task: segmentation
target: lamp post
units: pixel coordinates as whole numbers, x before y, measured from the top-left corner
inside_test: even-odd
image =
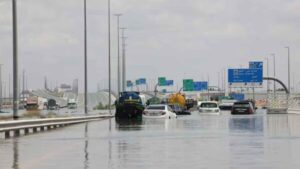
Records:
[[[109,69],[108,71],[109,75],[108,73],[109,81],[109,113],[112,114],[111,111],[111,44],[110,29],[110,0],[108,0],[108,69]]]
[[[287,48],[288,54],[288,88],[291,93],[291,89],[290,82],[291,84],[290,77],[290,47],[288,46],[284,48]]]
[[[12,14],[13,22],[12,20],[13,34],[13,119],[17,119],[18,117],[18,94],[19,96],[18,89],[18,46],[17,27],[17,4],[16,0],[12,0]]]
[[[269,58],[267,57],[265,58],[267,62],[267,77],[269,77]],[[269,94],[270,87],[269,84],[269,80],[267,80],[267,94]]]
[[[3,100],[2,89],[2,64],[0,64],[0,113],[2,109]]]
[[[276,78],[276,58],[274,53],[272,53],[271,56],[273,56],[273,65],[274,71],[273,69],[274,73],[273,71],[274,74],[274,78]],[[276,84],[274,81],[273,91],[274,95],[274,99],[276,96]]]
[[[122,31],[122,77],[123,91],[126,91],[126,47],[125,40],[128,38],[124,36],[125,32],[125,30],[128,28],[120,28]]]
[[[87,95],[88,89],[87,90],[88,86],[87,80],[88,82],[87,75],[87,19],[86,0],[84,0],[84,111],[86,115],[88,113],[88,109],[87,105],[88,105]]]
[[[120,34],[119,19],[121,15],[122,17],[122,14],[115,14],[115,15],[117,18],[117,32],[118,36],[117,34],[118,38],[117,42],[118,44],[118,57],[117,61],[118,63],[118,67],[117,72],[118,70],[117,76],[118,74],[118,94],[120,94],[121,90],[120,70]]]

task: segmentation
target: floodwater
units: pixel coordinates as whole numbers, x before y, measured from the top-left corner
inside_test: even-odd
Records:
[[[59,129],[6,140],[0,138],[0,169],[98,169],[211,169],[299,169],[300,163],[300,115],[266,115],[263,111],[253,115],[231,116],[229,112],[224,112],[220,115],[205,115],[194,112],[189,116],[182,116],[177,119],[157,120],[126,121],[116,122],[115,119],[99,121],[75,125]]]

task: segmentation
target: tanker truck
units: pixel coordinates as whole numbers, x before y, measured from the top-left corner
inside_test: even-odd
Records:
[[[118,118],[130,118],[128,119],[135,118],[142,118],[142,112],[144,111],[145,107],[140,96],[140,93],[138,92],[122,92],[121,95],[118,100],[117,99],[115,103],[116,107],[116,112],[115,117]]]
[[[168,104],[176,104],[180,106],[183,110],[188,110],[194,106],[194,101],[191,99],[186,99],[185,95],[179,92],[180,93],[176,93],[169,95],[168,100]]]

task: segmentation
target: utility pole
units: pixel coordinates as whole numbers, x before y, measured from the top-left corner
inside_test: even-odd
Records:
[[[12,25],[13,29],[13,119],[18,119],[18,94],[19,96],[18,89],[18,45],[17,26],[17,4],[16,0],[12,0],[12,9],[13,23],[12,21],[13,27]]]
[[[126,46],[125,41],[127,37],[125,37],[125,30],[128,28],[120,28],[122,31],[122,70],[123,68],[122,73],[122,77],[123,91],[126,91]]]
[[[120,32],[119,19],[121,15],[122,17],[122,14],[115,14],[115,15],[117,18],[117,32],[118,36],[117,34],[118,38],[117,42],[118,44],[118,60],[117,58],[118,66],[118,70],[117,68],[118,74],[117,72],[118,80],[118,93],[120,96],[121,88],[121,79],[120,75],[121,77],[120,72]]]
[[[109,71],[108,69],[109,75],[108,73],[109,79],[109,113],[112,114],[111,111],[111,47],[110,26],[111,26],[110,23],[110,0],[108,0],[108,67]]]
[[[88,89],[88,84],[87,80],[88,82],[87,71],[87,17],[86,0],[84,0],[84,111],[86,115],[88,112],[88,105],[87,107],[88,103],[87,97]]]

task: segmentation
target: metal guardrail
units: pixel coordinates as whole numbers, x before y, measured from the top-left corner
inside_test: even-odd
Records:
[[[0,122],[0,133],[4,133],[6,139],[7,138],[11,137],[11,133],[13,132],[13,136],[20,136],[22,130],[23,131],[25,135],[30,133],[30,128],[33,134],[34,133],[38,131],[50,130],[54,128],[63,127],[68,125],[75,124],[92,121],[102,119],[112,118],[114,116],[108,115],[98,115],[96,116],[91,116],[77,117],[57,118],[40,119],[28,120],[22,120],[14,121]]]

